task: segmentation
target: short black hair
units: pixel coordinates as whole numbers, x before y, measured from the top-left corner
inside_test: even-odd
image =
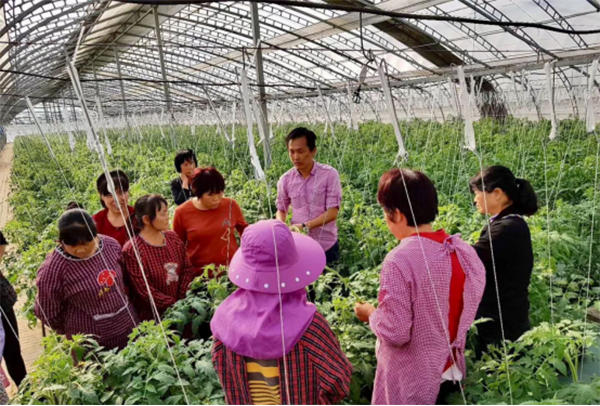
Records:
[[[163,205],[167,207],[169,206],[165,198],[158,194],[151,194],[140,197],[136,202],[134,208],[134,213],[137,220],[138,225],[141,230],[145,225],[143,221],[144,216],[148,216],[151,224],[156,218],[157,212],[161,209]]]
[[[75,246],[91,242],[98,234],[96,225],[91,215],[82,209],[72,209],[64,212],[60,217],[58,221],[59,241],[70,246]]]
[[[412,227],[428,224],[434,221],[438,214],[438,196],[435,187],[429,178],[421,172],[407,169],[401,169],[395,168],[388,171],[381,177],[378,188],[378,202],[388,214],[393,214],[397,208],[407,219],[407,224]]]
[[[294,139],[306,138],[306,144],[310,151],[314,151],[316,147],[317,136],[314,132],[304,127],[298,127],[293,130],[287,135],[285,140],[286,142],[286,146],[288,146],[290,141]]]
[[[115,190],[120,191],[124,193],[129,191],[130,184],[127,175],[121,170],[117,169],[110,172],[110,176],[112,179],[114,184]],[[98,178],[96,184],[97,190],[101,196],[107,196],[111,194],[108,188],[108,184],[107,179],[105,173],[102,173]],[[101,198],[101,204],[104,209],[105,205]]]
[[[225,189],[225,181],[221,173],[215,167],[208,167],[204,168],[197,168],[191,182],[192,191],[197,198],[201,198],[204,193],[214,194],[223,192]]]
[[[539,209],[537,196],[531,184],[527,180],[515,177],[511,170],[506,167],[499,165],[486,167],[485,169],[470,180],[470,186],[472,191],[476,190],[483,192],[491,193],[497,188],[502,190],[512,202],[512,205],[518,214],[525,215],[534,215]]]
[[[78,209],[83,209],[83,205],[82,207],[77,201],[72,201],[68,203],[65,210]]]
[[[181,173],[181,165],[187,161],[193,161],[197,167],[199,165],[198,164],[196,156],[193,150],[189,149],[185,149],[187,150],[181,150],[177,151],[174,161],[174,164],[176,169],[178,173]]]

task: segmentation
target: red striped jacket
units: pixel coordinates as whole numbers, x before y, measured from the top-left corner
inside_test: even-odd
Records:
[[[285,378],[283,357],[279,359],[281,404],[296,404],[300,405],[333,404],[340,402],[349,392],[352,370],[352,366],[341,349],[338,341],[324,317],[317,311],[311,324],[300,340],[286,356],[287,370],[287,383]],[[227,404],[234,405],[252,404],[247,377],[246,364],[243,356],[237,354],[230,350],[219,340],[215,340],[212,355],[213,364],[223,387]],[[290,400],[287,395],[286,385],[289,385]]]

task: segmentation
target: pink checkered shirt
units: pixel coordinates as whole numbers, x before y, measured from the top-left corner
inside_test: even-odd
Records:
[[[339,208],[341,204],[342,190],[339,175],[336,169],[328,165],[322,164],[315,161],[310,176],[305,180],[296,168],[292,168],[281,177],[278,183],[277,209],[286,212],[291,204],[292,208],[292,224],[305,223],[318,217],[331,208]],[[338,232],[336,222],[332,221],[324,226],[311,228],[309,235],[319,243],[326,252],[337,242]]]
[[[455,354],[457,366],[466,376],[464,352],[467,333],[473,322],[485,287],[485,269],[473,248],[461,240],[459,234],[447,238],[442,244],[423,237],[412,236],[405,239],[387,255],[382,267],[380,279],[379,307],[370,317],[370,326],[378,339],[376,354],[378,362],[372,400],[372,404],[434,404],[437,398],[444,368],[451,355],[448,343],[448,323],[450,282],[452,274],[451,253],[455,251],[466,276],[463,295],[464,305],[456,339],[451,345]],[[434,292],[434,285],[443,319],[440,315]],[[431,276],[430,280],[424,256],[427,260]]]

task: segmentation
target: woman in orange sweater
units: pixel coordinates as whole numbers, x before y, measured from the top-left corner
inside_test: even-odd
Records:
[[[173,221],[173,229],[186,245],[187,255],[197,275],[201,275],[207,265],[214,264],[215,266],[228,265],[238,247],[235,235],[235,230],[241,236],[247,225],[239,205],[232,199],[224,197],[225,181],[220,172],[213,167],[196,169],[191,185],[195,197],[180,206],[176,209]]]

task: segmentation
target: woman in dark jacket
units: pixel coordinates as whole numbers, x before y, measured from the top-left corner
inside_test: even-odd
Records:
[[[478,318],[489,318],[493,320],[478,325],[479,353],[486,350],[489,344],[502,342],[502,328],[505,340],[514,341],[530,328],[528,290],[534,262],[530,231],[524,217],[535,214],[538,209],[537,195],[528,180],[517,178],[508,168],[501,166],[491,166],[470,180],[470,185],[475,194],[474,201],[480,213],[490,215],[490,224],[485,226],[474,248],[486,268],[486,285],[483,297],[477,314]],[[502,324],[499,316],[502,315]]]
[[[175,157],[174,164],[177,171],[180,175],[171,182],[171,190],[174,202],[178,207],[194,196],[191,187],[191,180],[195,170],[198,165],[195,153],[191,149],[178,151]]]

